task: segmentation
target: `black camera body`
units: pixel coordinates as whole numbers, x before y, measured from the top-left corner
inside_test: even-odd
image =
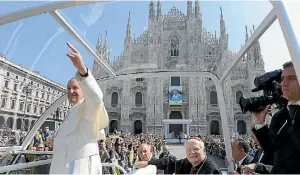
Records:
[[[257,97],[252,97],[246,98],[242,96],[241,98],[240,96],[239,104],[242,111],[242,113],[246,113],[248,111],[253,112],[257,112],[261,111],[265,109],[267,105],[270,105],[275,104],[277,109],[281,109],[287,106],[288,102],[282,95],[281,84],[280,86],[281,81],[281,77],[282,71],[281,69],[273,71],[269,72],[268,72],[262,75],[255,77],[254,81],[254,85],[257,87],[253,89],[252,88],[252,92],[257,92],[263,90],[263,96]]]

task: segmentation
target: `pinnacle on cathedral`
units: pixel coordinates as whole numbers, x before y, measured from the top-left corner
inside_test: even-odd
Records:
[[[192,13],[193,8],[192,5],[192,1],[187,1],[187,18],[190,19],[192,18],[192,15],[193,11]]]
[[[162,5],[161,0],[158,0],[157,5],[157,21],[161,22],[162,20]]]
[[[155,18],[155,16],[154,3],[155,2],[151,1],[149,7],[149,15],[148,24],[151,24],[149,23],[154,22]]]
[[[224,50],[226,50],[228,46],[228,34],[226,34],[226,27],[225,22],[223,18],[222,6],[221,8],[220,6],[220,43],[221,53]]]
[[[130,12],[129,10],[129,14],[127,26],[126,36],[126,40],[131,40],[131,19]]]
[[[100,54],[102,53],[102,36],[101,32],[99,32],[98,41],[97,40],[96,50],[97,52],[95,53]],[[98,56],[100,56],[99,54]]]
[[[195,15],[196,19],[200,18],[200,9],[199,0],[196,0],[195,3]]]

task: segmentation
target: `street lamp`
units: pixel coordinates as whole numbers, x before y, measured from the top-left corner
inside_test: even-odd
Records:
[[[24,86],[24,92],[26,96],[25,96],[24,111],[23,116],[21,122],[21,131],[25,131],[25,120],[27,105],[27,101],[28,95],[32,89],[33,84],[32,80],[30,83]]]
[[[156,125],[156,111],[155,106],[156,108],[155,103],[155,96],[154,98],[154,135],[156,132],[155,133]]]
[[[199,111],[198,106],[199,108],[198,99],[198,95],[197,98],[197,121],[199,116],[198,115],[198,109]]]

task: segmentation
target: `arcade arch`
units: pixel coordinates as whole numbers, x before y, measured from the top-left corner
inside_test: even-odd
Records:
[[[143,129],[143,125],[141,120],[136,120],[134,123],[134,132],[132,133],[137,134],[138,134],[142,133]]]
[[[238,134],[242,135],[247,134],[246,123],[244,120],[238,120],[237,123],[237,130]]]
[[[5,123],[5,118],[2,116],[0,116],[0,129],[3,129],[6,122]]]
[[[173,138],[177,138],[177,136],[181,133],[179,132],[183,132],[183,124],[169,124],[169,133],[167,134],[171,134],[172,132]],[[169,119],[183,119],[181,111],[171,111],[170,116],[169,114]]]
[[[112,133],[116,131],[119,131],[118,126],[118,121],[116,120],[111,120],[109,124],[109,133]]]

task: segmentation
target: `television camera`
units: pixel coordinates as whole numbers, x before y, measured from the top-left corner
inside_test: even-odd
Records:
[[[282,79],[281,78],[282,71],[280,68],[279,70],[275,70],[256,77],[255,76],[254,82],[255,88],[250,91],[253,92],[257,92],[263,90],[263,96],[257,97],[251,97],[247,98],[243,96],[240,97],[239,104],[242,111],[242,113],[246,113],[248,111],[253,112],[257,112],[261,111],[265,109],[267,105],[271,105],[276,104],[275,108],[281,109],[285,107],[288,103],[288,99],[287,101],[282,95],[281,84],[280,84]]]

